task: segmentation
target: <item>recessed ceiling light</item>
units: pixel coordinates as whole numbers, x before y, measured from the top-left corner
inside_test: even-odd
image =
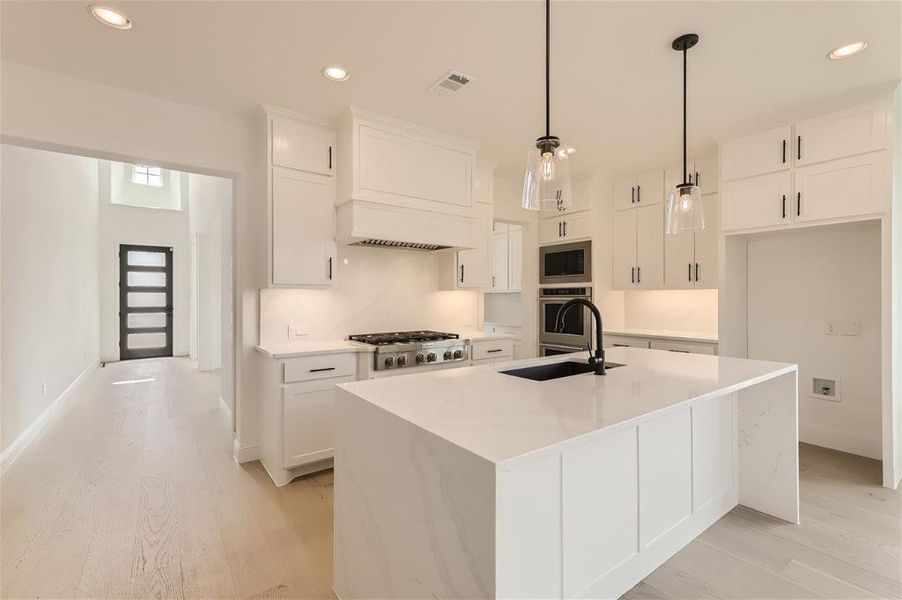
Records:
[[[132,23],[128,17],[120,11],[109,7],[91,4],[88,8],[92,15],[99,21],[104,24],[117,29],[126,30],[132,28]]]
[[[348,71],[341,67],[336,65],[324,66],[322,70],[324,76],[328,79],[334,81],[346,81],[349,79],[350,75]]]
[[[863,51],[867,47],[867,43],[864,41],[857,41],[855,42],[843,44],[834,48],[827,54],[827,58],[831,60],[838,60],[850,57]]]

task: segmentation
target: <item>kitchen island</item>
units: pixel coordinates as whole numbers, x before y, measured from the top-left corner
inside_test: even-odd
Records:
[[[799,516],[798,482],[797,365],[630,348],[609,349],[607,363],[622,363],[601,377],[589,372],[541,382],[514,376],[503,371],[567,361],[585,362],[585,353],[343,384],[336,395],[334,590],[339,598],[449,597],[615,597],[621,595],[738,504],[796,524]]]

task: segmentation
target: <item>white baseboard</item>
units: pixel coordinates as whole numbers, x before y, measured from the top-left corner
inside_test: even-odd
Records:
[[[853,432],[827,428],[809,424],[799,426],[799,441],[814,445],[869,458],[881,460],[882,456],[881,438],[872,438]]]
[[[242,446],[238,438],[236,437],[233,443],[233,455],[235,459],[239,464],[256,460],[260,460],[262,454],[262,450],[260,446],[254,445]]]
[[[45,428],[52,419],[54,414],[81,383],[84,379],[98,367],[99,362],[95,362],[90,365],[69,384],[43,411],[0,455],[0,474],[4,473],[21,455],[30,444]]]

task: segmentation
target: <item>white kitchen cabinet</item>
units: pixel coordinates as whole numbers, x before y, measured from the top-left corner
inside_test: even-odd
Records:
[[[652,289],[661,289],[664,284],[664,208],[662,204],[648,206],[640,206],[637,210],[637,248],[636,283],[639,288]]]
[[[477,164],[474,176],[474,181],[473,198],[475,203],[493,205],[494,201],[494,172],[495,166],[488,163],[481,162]]]
[[[343,166],[339,175],[339,202],[364,201],[440,213],[468,215],[473,207],[475,194],[488,196],[490,192],[474,185],[476,161],[475,154],[478,144],[444,133],[360,109],[350,108],[340,120],[340,149]],[[484,185],[491,186],[487,179]]]
[[[699,186],[703,195],[717,192],[718,183],[715,156],[705,157],[687,161],[688,182]],[[676,185],[683,183],[684,175],[682,163],[673,165],[665,170],[665,183],[664,194],[665,202]]]
[[[612,244],[613,248],[613,289],[627,289],[635,286],[635,269],[637,261],[637,232],[638,210],[615,211],[613,218]]]
[[[603,340],[604,348],[621,347],[627,347],[647,349],[649,348],[649,339],[631,337],[605,334]]]
[[[474,218],[473,223],[474,231],[473,238],[476,243],[476,248],[460,250],[456,253],[457,265],[454,285],[455,289],[487,289],[492,287],[492,222],[493,206],[479,203],[473,210]]]
[[[712,355],[716,354],[716,346],[709,343],[678,341],[663,339],[651,339],[649,342],[650,349],[663,350],[680,353],[710,354]]]
[[[271,281],[272,285],[295,286],[318,286],[331,284],[335,277],[336,260],[335,229],[335,187],[331,177],[277,167],[272,167],[271,171]]]
[[[512,339],[500,339],[496,340],[477,340],[471,341],[470,354],[471,359],[474,366],[489,365],[500,362],[513,360],[513,350],[514,344]]]
[[[886,102],[882,99],[798,122],[795,126],[795,145],[794,164],[799,167],[878,150],[885,148],[886,126]]]
[[[853,217],[885,212],[888,195],[885,158],[884,153],[876,152],[812,165],[795,170],[795,204],[794,221],[805,222]]]
[[[791,224],[793,207],[792,186],[792,174],[787,170],[723,183],[721,211],[721,227],[724,232],[735,231]]]
[[[270,119],[271,135],[271,165],[281,167],[329,176],[333,175],[335,159],[336,135],[334,131],[320,126],[294,121],[287,118],[274,117]]]
[[[284,424],[283,447],[283,469],[290,469],[333,457],[334,444],[333,411],[335,380],[327,380],[287,385],[283,387],[283,418]],[[340,382],[353,381],[352,377],[345,378]]]
[[[517,292],[522,291],[523,259],[523,231],[522,226],[516,225],[510,225],[508,233],[508,290],[512,292]]]
[[[574,241],[591,237],[591,211],[582,211],[555,218],[542,219],[540,225],[540,243],[553,243],[563,241]]]
[[[717,253],[718,207],[717,194],[702,195],[702,202],[706,225],[704,229],[693,231],[682,231],[676,234],[664,236],[665,276],[665,286],[669,289],[696,289],[717,288]]]
[[[509,288],[509,248],[508,233],[506,226],[504,231],[492,233],[493,244],[492,257],[493,270],[492,277],[492,291],[507,291]]]
[[[665,199],[664,174],[663,170],[656,170],[622,178],[615,181],[613,188],[613,204],[614,210],[622,210],[640,206],[662,203]]]
[[[728,181],[765,174],[788,169],[792,163],[792,125],[786,125],[725,142],[721,146],[720,165],[723,181]]]

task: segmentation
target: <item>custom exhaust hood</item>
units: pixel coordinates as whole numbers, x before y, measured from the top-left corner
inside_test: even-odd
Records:
[[[336,230],[338,244],[429,251],[475,247],[478,234],[475,230],[474,205],[475,152],[478,145],[474,142],[382,115],[350,107],[340,120],[338,151],[339,155],[337,225]]]

